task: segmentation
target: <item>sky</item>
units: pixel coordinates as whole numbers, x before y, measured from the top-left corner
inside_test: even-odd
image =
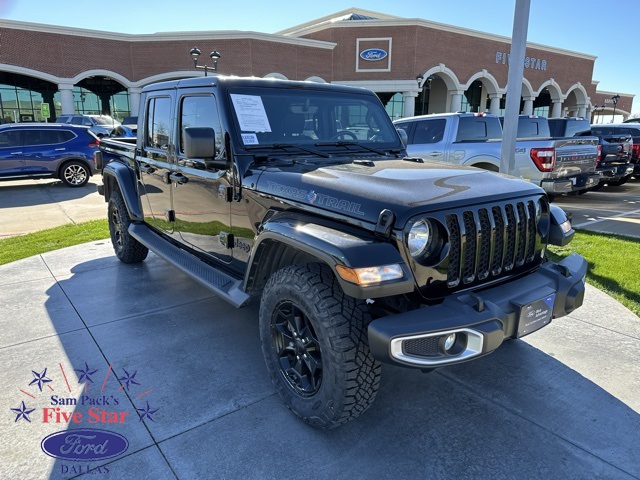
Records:
[[[406,18],[417,18],[509,37],[512,33],[514,11],[516,0],[359,0],[325,0],[316,2],[283,0],[275,2],[264,0],[221,1],[217,0],[121,0],[114,2],[92,2],[69,0],[0,0],[0,18],[4,19],[133,34],[185,31],[239,30],[272,33],[353,7]],[[528,41],[596,56],[593,79],[599,81],[598,90],[636,95],[632,113],[640,113],[640,63],[635,54],[639,47],[635,30],[640,18],[640,0],[530,0]]]

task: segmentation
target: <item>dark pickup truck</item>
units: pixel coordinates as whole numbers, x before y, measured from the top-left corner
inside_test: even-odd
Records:
[[[573,311],[582,304],[587,263],[576,253],[555,264],[547,256],[547,244],[565,245],[574,232],[562,209],[549,204],[543,189],[523,180],[469,167],[434,164],[406,155],[405,146],[376,95],[369,90],[323,84],[249,78],[212,76],[150,85],[142,90],[136,144],[110,139],[103,140],[95,160],[104,177],[99,190],[107,202],[110,233],[116,256],[125,263],[142,262],[151,250],[238,308],[259,298],[259,329],[267,371],[284,402],[300,419],[317,428],[333,428],[357,417],[372,404],[380,383],[381,362],[427,370],[477,359],[496,350],[505,340],[522,337]],[[190,319],[180,319],[186,329]]]
[[[628,133],[617,132],[612,128],[606,125],[590,125],[587,119],[580,117],[565,117],[563,118],[552,118],[548,120],[552,135],[555,136],[598,137],[601,155],[596,165],[596,170],[600,175],[600,182],[590,190],[602,188],[605,184],[614,185],[622,185],[633,175],[634,167],[632,155],[633,151],[633,143],[632,136]]]

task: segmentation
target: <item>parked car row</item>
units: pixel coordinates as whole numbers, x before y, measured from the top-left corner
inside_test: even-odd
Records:
[[[621,185],[634,175],[640,175],[640,124],[606,125],[590,125],[587,119],[577,117],[548,119],[540,116],[521,115],[518,120],[517,139],[514,165],[510,173],[543,187],[550,198],[563,194],[581,194],[602,188],[607,185]],[[410,155],[438,162],[466,165],[497,171],[500,164],[503,119],[490,114],[480,113],[451,113],[426,115],[401,119],[394,122],[397,127],[407,134],[407,150]]]
[[[543,187],[551,199],[560,194],[581,194],[610,185],[622,185],[633,175],[640,176],[640,123],[590,125],[586,119],[578,117],[554,118],[521,115],[519,118],[514,169],[511,173]],[[43,178],[60,178],[67,186],[84,186],[93,172],[93,153],[98,149],[99,137],[135,138],[137,133],[137,117],[129,117],[122,125],[106,115],[65,115],[58,118],[59,124],[10,124],[0,126],[0,179]],[[474,166],[495,171],[499,169],[503,119],[490,114],[478,113],[450,113],[426,115],[401,119],[393,123],[407,136],[407,151],[412,156],[439,162]]]
[[[521,117],[519,121],[514,163],[509,171],[512,175],[523,178],[543,188],[550,197],[564,193],[581,192],[598,184],[600,176],[594,169],[599,156],[598,140],[572,137],[551,138],[547,119],[542,117]],[[502,139],[502,124],[496,115],[481,113],[449,113],[406,118],[396,121],[395,126],[407,132],[408,142],[407,150],[410,155],[444,163],[473,166],[498,172],[501,161]]]

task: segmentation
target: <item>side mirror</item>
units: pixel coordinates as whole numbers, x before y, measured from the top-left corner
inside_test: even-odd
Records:
[[[408,143],[408,137],[407,133],[404,129],[398,128],[396,130],[405,148],[407,147]]]
[[[192,159],[203,159],[208,168],[224,169],[228,167],[226,160],[214,160],[215,154],[215,132],[213,128],[209,127],[185,127],[183,131],[184,151],[187,158]]]
[[[555,205],[550,205],[551,225],[549,235],[549,244],[560,246],[564,246],[571,242],[576,231],[572,228],[571,221],[563,210],[559,207]]]

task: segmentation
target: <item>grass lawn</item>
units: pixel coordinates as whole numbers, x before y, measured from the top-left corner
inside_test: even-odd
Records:
[[[551,258],[556,261],[574,252],[578,253],[585,257],[589,263],[587,278],[588,283],[604,291],[619,301],[640,317],[640,277],[638,273],[640,266],[640,240],[584,231],[577,231],[571,244],[564,247],[550,246],[549,251]],[[109,238],[107,219],[102,219],[79,224],[70,224],[20,236],[0,239],[0,265],[53,250],[97,240]]]
[[[102,239],[109,238],[108,222],[106,218],[78,224],[69,224],[19,236],[0,239],[0,265],[35,255],[62,248]]]
[[[585,231],[578,231],[575,235],[573,241],[565,247],[550,246],[549,249],[552,259],[557,260],[575,252],[585,257],[589,264],[587,275],[587,282],[616,299],[640,317],[640,274],[640,240],[625,237],[609,235]]]

